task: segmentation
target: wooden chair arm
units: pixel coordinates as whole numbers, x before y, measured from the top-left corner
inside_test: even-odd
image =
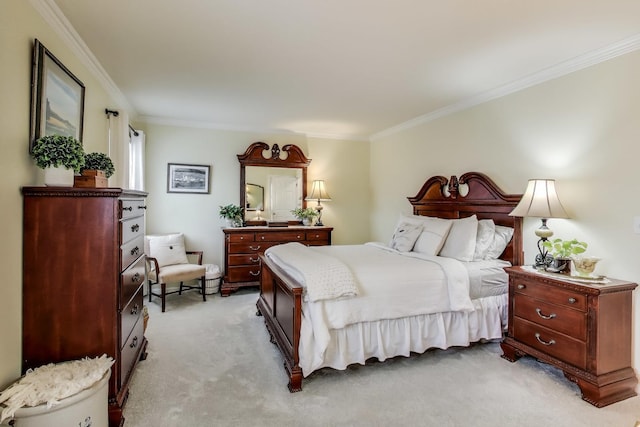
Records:
[[[200,265],[202,265],[203,251],[186,251],[186,254],[189,255],[197,255],[198,257],[198,262],[196,262]]]
[[[156,274],[156,278],[158,278],[160,274],[160,268],[157,259],[154,257],[146,256],[146,262],[148,263],[152,262],[154,267],[153,270],[155,270]]]

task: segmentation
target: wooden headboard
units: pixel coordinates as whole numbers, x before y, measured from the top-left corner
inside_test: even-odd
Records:
[[[407,198],[413,206],[413,213],[417,215],[430,216],[452,219],[477,215],[478,219],[492,219],[496,224],[514,228],[514,236],[500,258],[509,261],[513,265],[524,265],[524,258],[522,236],[522,218],[507,215],[515,208],[521,198],[522,194],[506,194],[487,176],[478,172],[468,172],[458,178],[452,175],[450,179],[440,176],[435,176],[428,179],[422,187],[416,196]]]

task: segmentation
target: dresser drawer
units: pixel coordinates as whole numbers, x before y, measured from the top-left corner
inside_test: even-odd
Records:
[[[256,241],[261,242],[287,242],[304,241],[306,237],[304,230],[299,230],[295,231],[282,231],[278,232],[256,233]]]
[[[124,243],[128,242],[140,236],[144,236],[144,216],[140,216],[120,221],[121,229],[121,242]]]
[[[124,308],[121,313],[121,339],[120,346],[123,346],[129,337],[138,319],[141,315],[143,306],[143,297],[142,286],[140,286],[134,296]]]
[[[140,257],[138,260],[121,274],[121,280],[120,301],[118,307],[120,309],[128,304],[138,290],[140,286],[145,280],[145,257]]]
[[[260,274],[261,268],[259,264],[254,266],[245,266],[229,267],[227,272],[228,282],[243,282],[256,281],[260,280]]]
[[[121,253],[122,269],[124,270],[140,257],[144,252],[144,236],[140,235],[133,240],[123,244],[121,247]]]
[[[328,244],[329,240],[329,232],[327,231],[321,230],[323,231],[307,231],[306,234],[306,240],[311,244]]]
[[[120,374],[117,379],[119,388],[124,384],[131,373],[144,341],[144,322],[140,317],[134,326],[130,335],[121,349],[120,366]]]
[[[252,254],[263,253],[266,249],[270,247],[279,244],[272,242],[255,242],[251,243],[229,243],[229,254]]]
[[[231,266],[248,265],[259,264],[260,260],[258,254],[239,254],[237,255],[229,255],[228,261],[228,265]]]
[[[538,350],[579,368],[586,369],[586,353],[587,346],[585,342],[574,339],[551,329],[547,328],[520,318],[514,316],[514,339],[524,343]]]
[[[142,199],[120,199],[120,204],[121,218],[123,219],[132,217],[137,216],[144,215],[146,207],[145,200],[141,198]]]
[[[586,341],[587,337],[587,316],[586,312],[569,308],[563,306],[552,304],[520,294],[515,294],[514,301],[514,315],[570,336],[579,340]]]
[[[228,235],[227,238],[229,242],[235,242],[233,243],[244,242],[253,242],[255,239],[255,233],[234,233]]]
[[[587,305],[587,295],[577,292],[555,286],[550,286],[523,279],[514,278],[514,292],[525,295],[554,304],[561,305],[580,310],[586,311]]]

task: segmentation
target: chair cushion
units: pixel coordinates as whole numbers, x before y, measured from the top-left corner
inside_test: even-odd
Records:
[[[174,233],[176,234],[158,235],[154,235],[146,236],[148,243],[149,256],[156,258],[160,267],[181,264],[188,264],[189,262],[186,253],[184,241],[184,235],[181,233]]]
[[[160,276],[158,282],[161,283],[171,283],[198,279],[205,275],[206,268],[204,265],[192,264],[176,264],[165,266],[160,268]],[[149,277],[153,280],[155,278],[151,278],[151,273]]]

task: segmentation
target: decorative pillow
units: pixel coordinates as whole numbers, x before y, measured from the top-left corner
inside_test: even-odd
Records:
[[[439,254],[441,256],[453,258],[463,261],[471,261],[474,255],[478,225],[478,221],[476,215],[464,218],[451,220],[452,224],[451,228],[443,246]]]
[[[422,230],[413,248],[413,251],[429,255],[437,255],[440,251],[450,230],[452,225],[452,221],[445,219],[434,217],[428,217],[421,217],[422,225]]]
[[[406,252],[411,251],[418,237],[422,231],[422,225],[409,222],[402,222],[397,225],[389,246],[392,248],[402,252]]]
[[[474,261],[477,261],[485,259],[486,254],[489,248],[492,244],[494,240],[495,230],[495,223],[490,219],[484,219],[478,221],[478,229],[476,239],[476,243],[475,250],[473,258]]]
[[[498,259],[502,254],[513,236],[514,228],[497,225],[495,225],[495,232],[493,241],[486,254],[484,259]]]
[[[149,256],[156,258],[160,267],[169,265],[184,264],[188,264],[189,262],[186,255],[186,251],[184,241],[184,237],[182,233],[173,234],[152,236],[146,236],[149,240]]]

